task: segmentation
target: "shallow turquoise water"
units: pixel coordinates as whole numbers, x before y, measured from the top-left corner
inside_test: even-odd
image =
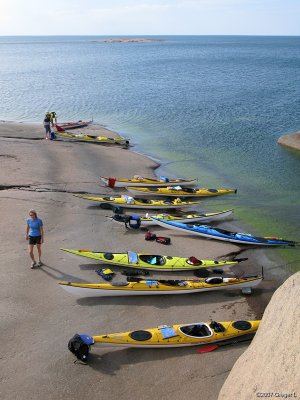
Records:
[[[176,176],[198,176],[201,186],[221,186],[238,188],[238,195],[208,200],[204,203],[209,209],[235,208],[237,217],[242,217],[257,234],[282,236],[300,241],[299,195],[300,179],[300,154],[278,146],[276,142],[279,136],[299,130],[300,124],[300,37],[284,37],[184,36],[180,37],[163,37],[168,41],[159,43],[95,43],[95,37],[0,37],[0,85],[1,91],[0,120],[41,121],[45,111],[52,109],[57,112],[60,120],[83,119],[91,118],[132,138],[138,150],[171,163],[164,167]],[[295,250],[291,257],[296,261],[300,256]]]

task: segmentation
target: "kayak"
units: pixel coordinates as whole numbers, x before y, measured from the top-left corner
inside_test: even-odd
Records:
[[[151,217],[156,221],[158,225],[168,229],[178,230],[182,233],[187,233],[204,237],[211,239],[233,242],[234,243],[251,245],[266,246],[278,246],[283,245],[294,246],[299,243],[293,241],[285,240],[280,238],[274,237],[260,237],[245,233],[233,232],[226,230],[205,225],[193,225],[159,219]]]
[[[187,324],[161,325],[156,328],[116,333],[102,334],[93,336],[76,334],[70,340],[68,346],[69,350],[82,360],[86,360],[89,353],[90,346],[95,344],[103,346],[112,346],[138,348],[164,348],[192,346],[209,344],[232,339],[244,336],[254,335],[260,325],[260,320],[246,320],[242,321],[234,321],[218,322],[214,321],[206,322],[199,322]]]
[[[209,222],[218,220],[223,219],[229,216],[233,213],[233,210],[226,210],[224,211],[211,213],[197,214],[177,214],[179,215],[163,214],[165,213],[154,215],[154,219],[155,218],[184,223],[205,222]],[[138,220],[140,224],[139,226],[144,227],[155,225],[157,225],[157,221],[153,220],[152,216],[148,216],[148,215],[140,217],[133,215],[124,215],[116,214],[110,217],[113,221],[120,223],[128,223],[131,227],[131,220]]]
[[[66,132],[56,132],[55,135],[59,137],[66,138],[77,141],[93,142],[100,143],[124,144],[129,144],[129,139],[127,139],[122,137],[108,138],[110,137],[99,136],[84,134],[73,134]]]
[[[162,179],[153,179],[141,177],[138,176],[131,179],[122,178],[108,177],[101,176],[100,178],[103,183],[107,186],[112,187],[110,188],[117,187],[123,187],[130,186],[137,187],[142,186],[140,187],[153,186],[161,186],[161,187],[173,185],[192,186],[197,183],[197,179],[194,178],[190,179],[170,179],[162,177]]]
[[[68,292],[79,297],[112,296],[154,295],[183,294],[203,292],[216,290],[233,289],[240,289],[244,287],[254,287],[260,284],[262,280],[262,276],[251,276],[253,277],[236,278],[210,277],[205,279],[189,280],[143,280],[139,278],[135,278],[135,282],[98,283],[83,283],[59,282],[60,285]]]
[[[235,193],[238,191],[235,189],[209,189],[201,188],[197,189],[193,188],[182,188],[181,186],[175,187],[166,187],[161,188],[153,187],[140,187],[136,188],[136,187],[127,186],[126,189],[130,192],[137,196],[150,196],[148,195],[156,196],[181,197],[179,198],[188,197],[206,197],[217,196],[225,194]]]
[[[87,126],[93,122],[94,121],[78,121],[76,122],[72,122],[62,123],[56,124],[56,127],[59,132],[60,129],[64,130],[65,129],[71,130],[70,129],[82,128]]]
[[[137,268],[146,270],[167,271],[175,271],[196,270],[206,268],[212,268],[216,267],[221,268],[232,265],[236,265],[239,261],[228,261],[206,260],[199,260],[192,256],[189,258],[147,254],[143,253],[138,253],[131,251],[124,253],[97,252],[85,249],[74,250],[65,248],[61,248],[61,250],[77,255],[97,260],[108,264],[133,268]]]
[[[174,209],[191,206],[200,204],[199,202],[185,201],[181,201],[181,199],[176,199],[171,201],[147,199],[148,200],[134,199],[133,197],[124,195],[121,197],[109,196],[111,197],[96,197],[80,195],[74,195],[74,196],[88,200],[93,201],[99,202],[101,204],[109,204],[113,206],[120,206],[126,208],[154,209]]]

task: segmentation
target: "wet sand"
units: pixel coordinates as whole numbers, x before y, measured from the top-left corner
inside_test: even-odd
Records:
[[[94,271],[100,266],[95,261],[70,255],[58,250],[62,247],[75,248],[88,248],[101,251],[147,251],[159,254],[216,258],[240,251],[238,246],[177,234],[159,227],[151,229],[157,234],[172,237],[172,244],[168,246],[144,241],[144,231],[127,231],[124,226],[111,222],[107,217],[112,211],[101,209],[93,203],[74,197],[73,193],[112,194],[112,190],[99,185],[99,175],[131,177],[135,174],[155,177],[154,170],[157,166],[153,161],[116,145],[101,145],[43,140],[44,130],[39,124],[11,123],[0,123],[0,139],[1,143],[0,198],[2,214],[0,277],[2,284],[0,308],[2,349],[1,354],[1,398],[6,399],[97,399],[101,398],[130,400],[134,398],[146,399],[159,398],[177,400],[187,395],[208,400],[215,400],[232,366],[248,344],[225,347],[214,352],[200,355],[194,347],[179,349],[122,349],[93,347],[88,365],[74,363],[75,358],[67,349],[68,340],[76,333],[97,334],[154,327],[162,324],[185,323],[213,320],[252,319],[261,317],[263,305],[258,294],[264,290],[265,281],[255,296],[251,298],[252,307],[238,290],[177,296],[153,296],[77,299],[64,291],[57,283],[62,280],[100,282],[101,278]],[[31,271],[25,236],[25,218],[32,207],[44,221],[45,241],[43,248],[43,267]],[[252,259],[231,270],[251,273],[259,270]],[[92,131],[113,134],[105,129],[93,126],[87,130]],[[116,281],[124,280],[119,268],[113,268],[117,273]],[[162,273],[163,277],[172,279],[175,275]],[[175,276],[190,277],[194,275],[181,273]]]

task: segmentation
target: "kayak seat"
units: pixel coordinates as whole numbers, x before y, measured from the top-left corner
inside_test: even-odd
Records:
[[[187,193],[195,193],[198,191],[196,189],[192,188],[182,188],[181,190]]]
[[[191,336],[198,337],[202,337],[211,336],[212,334],[210,330],[207,326],[202,324],[197,324],[199,325],[188,325],[180,328],[181,331],[185,334]]]
[[[196,266],[201,265],[202,265],[202,261],[193,256],[192,256],[190,257],[185,261],[188,263],[188,264]]]
[[[223,278],[221,277],[211,277],[206,279],[205,278],[205,282],[211,285],[218,284],[224,283],[223,282]]]
[[[163,265],[167,262],[166,261],[165,257],[158,255],[140,255],[139,258],[144,262],[153,265]]]
[[[179,287],[187,286],[187,283],[185,281],[181,280],[158,280],[159,283],[170,286],[181,286]]]
[[[151,204],[151,201],[153,200],[145,199],[141,199],[143,198],[139,199],[139,202],[145,204]]]
[[[216,231],[222,234],[230,236],[234,236],[238,233],[237,232],[233,232],[219,228],[212,228]]]

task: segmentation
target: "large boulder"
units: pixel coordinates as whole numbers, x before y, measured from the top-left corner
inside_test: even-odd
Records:
[[[266,309],[258,331],[249,347],[237,361],[225,382],[219,394],[218,400],[246,399],[265,398],[300,398],[300,354],[299,350],[300,340],[300,271],[290,277],[282,286],[277,289]]]
[[[297,132],[293,134],[290,134],[281,136],[278,140],[278,143],[282,145],[293,149],[300,150],[300,131]]]

